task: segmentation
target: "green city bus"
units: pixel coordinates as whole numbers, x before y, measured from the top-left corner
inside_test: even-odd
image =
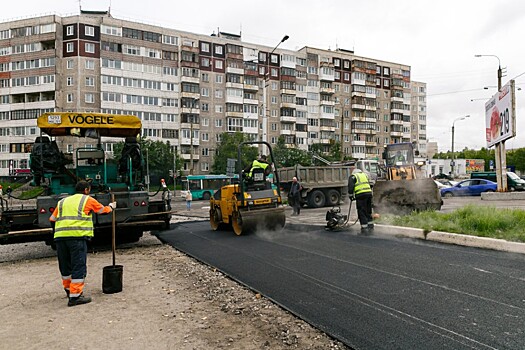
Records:
[[[217,190],[224,186],[238,181],[238,175],[231,176],[223,175],[189,175],[182,179],[182,186],[181,197],[185,198],[187,191],[191,191],[193,201],[194,200],[209,200],[216,190]]]

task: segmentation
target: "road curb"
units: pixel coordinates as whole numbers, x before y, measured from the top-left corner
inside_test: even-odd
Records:
[[[405,227],[385,225],[376,225],[378,233],[413,238],[450,244],[480,248],[485,249],[490,249],[500,251],[525,254],[525,243],[511,242],[501,239],[497,239],[484,237],[480,237],[454,233],[443,232],[439,231],[431,231],[425,234],[425,230],[421,229]]]

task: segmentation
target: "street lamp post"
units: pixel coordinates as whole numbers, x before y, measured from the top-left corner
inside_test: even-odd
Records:
[[[453,121],[452,128],[452,155],[451,170],[452,176],[455,176],[455,163],[454,144],[455,126],[455,122],[458,121],[463,120],[470,117],[470,115],[468,115],[461,117],[457,118]]]
[[[497,185],[498,191],[505,192],[507,191],[506,161],[505,141],[502,141],[495,144],[496,171]],[[497,81],[498,93],[501,89],[502,85],[502,81],[501,81],[503,74],[501,66],[501,61],[497,55],[486,55],[476,54],[475,57],[494,57],[498,59]]]
[[[266,58],[265,63],[264,79],[263,90],[263,126],[262,124],[263,130],[263,141],[268,142],[268,114],[267,116],[268,109],[267,98],[268,92],[267,94],[267,89],[269,82],[270,77],[269,68],[270,59],[273,52],[277,49],[280,44],[289,39],[289,35],[285,35],[277,45],[273,49]]]

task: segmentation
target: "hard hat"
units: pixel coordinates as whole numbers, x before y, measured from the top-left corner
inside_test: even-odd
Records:
[[[356,170],[355,168],[352,172],[352,175],[359,173],[362,173],[362,170],[356,168]]]

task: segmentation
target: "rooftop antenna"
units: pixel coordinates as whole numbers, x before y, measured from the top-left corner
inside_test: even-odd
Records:
[[[79,6],[79,10],[81,13],[81,0],[78,0]]]

